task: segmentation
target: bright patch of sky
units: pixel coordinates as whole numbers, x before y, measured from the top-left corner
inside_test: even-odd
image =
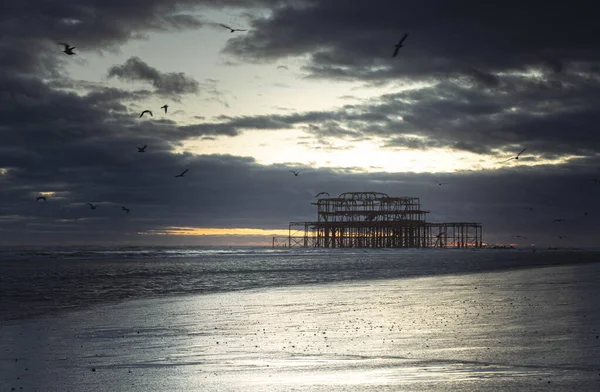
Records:
[[[399,86],[368,86],[358,83],[304,79],[301,71],[302,59],[296,58],[269,64],[245,64],[236,59],[228,58],[221,53],[227,41],[244,32],[232,33],[215,23],[224,23],[237,28],[249,28],[247,21],[234,12],[215,11],[203,15],[201,19],[213,23],[196,30],[151,33],[144,39],[131,40],[119,48],[118,52],[87,52],[80,47],[79,57],[68,68],[71,78],[127,89],[151,87],[143,83],[126,83],[115,78],[107,79],[107,73],[110,66],[122,64],[132,56],[136,56],[149,65],[163,73],[182,72],[200,82],[200,94],[183,96],[181,102],[171,102],[160,96],[142,103],[129,103],[132,114],[137,116],[140,110],[149,108],[157,111],[164,103],[168,103],[171,118],[182,125],[208,121],[220,115],[233,117],[333,110],[349,103],[358,103],[403,89]],[[218,137],[214,140],[189,141],[175,150],[203,154],[228,154],[254,157],[260,164],[293,163],[301,167],[360,167],[363,171],[412,172],[449,172],[498,167],[497,163],[476,154],[439,149],[425,151],[415,150],[395,150],[383,147],[385,141],[375,139],[355,141],[334,140],[328,145],[320,145],[314,137],[299,129],[283,129],[276,131],[249,130],[236,137]],[[405,86],[405,90],[420,86]],[[536,164],[547,163],[537,160]]]

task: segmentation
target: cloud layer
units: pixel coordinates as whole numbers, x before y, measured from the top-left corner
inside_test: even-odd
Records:
[[[116,65],[111,67],[108,72],[108,77],[115,77],[125,81],[140,81],[149,83],[156,89],[155,92],[162,95],[172,95],[177,96],[181,94],[196,94],[199,90],[199,82],[181,72],[163,73],[147,64],[137,57],[131,57],[122,65]]]
[[[425,1],[420,3],[391,1],[162,1],[138,2],[68,1],[55,4],[33,1],[0,6],[0,47],[0,233],[3,243],[149,241],[135,233],[158,231],[166,227],[234,227],[285,228],[288,221],[314,220],[313,196],[318,192],[377,191],[400,196],[419,196],[434,221],[475,221],[483,223],[486,240],[510,242],[514,235],[524,235],[539,243],[551,244],[567,232],[572,245],[592,243],[598,224],[599,168],[600,54],[596,2],[575,1],[568,7],[538,2],[502,2],[492,7],[476,1]],[[305,77],[385,89],[386,93],[337,108],[267,115],[221,116],[180,125],[165,115],[141,122],[133,105],[155,93],[172,97],[198,93],[204,86],[187,74],[158,70],[135,56],[106,70],[109,77],[148,84],[148,90],[128,90],[69,79],[64,63],[87,52],[105,51],[153,31],[196,29],[215,24],[202,16],[202,8],[217,9],[228,6],[262,10],[250,22],[250,32],[230,38],[223,52],[240,60],[259,62],[278,61],[280,68],[293,68],[291,59],[301,59]],[[536,159],[556,160],[556,164],[448,174],[376,173],[311,168],[305,163],[263,166],[251,158],[228,155],[177,154],[174,149],[186,141],[215,136],[233,137],[257,130],[299,129],[325,148],[333,140],[383,140],[383,147],[428,150],[436,148],[471,152],[499,160],[526,147],[529,153],[521,162]],[[391,59],[393,46],[406,30],[410,34],[397,58]],[[77,56],[66,56],[61,52],[60,40],[76,46]],[[299,167],[306,169],[298,178],[287,171]],[[39,194],[47,194],[47,203],[34,201]],[[173,177],[187,167],[189,173],[183,178]],[[574,156],[580,157],[558,165],[559,159]],[[555,218],[566,218],[565,224],[551,224]],[[136,146],[149,145],[145,153],[138,153]],[[122,213],[121,205],[132,209],[129,215]],[[438,180],[451,183],[446,187],[437,187]],[[91,211],[86,203],[99,205]]]

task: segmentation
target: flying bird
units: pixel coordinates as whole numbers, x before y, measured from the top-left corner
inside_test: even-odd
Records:
[[[526,209],[530,210],[528,211],[532,211],[535,209],[531,207],[526,207]]]
[[[405,33],[403,37],[401,39],[398,44],[395,45],[395,49],[392,57],[396,57],[399,51],[399,49],[403,47],[403,43],[406,38],[407,38],[408,34],[409,33]]]
[[[447,185],[449,184],[447,183],[438,183],[438,186]]]
[[[561,219],[563,218],[559,219],[555,219],[552,221],[553,223],[560,222],[565,222],[565,219]]]
[[[564,236],[558,236],[559,239],[565,239],[568,237]]]
[[[164,112],[167,113],[167,110],[169,106],[166,104],[162,106],[161,109],[164,109]]]
[[[591,214],[588,212],[584,212],[584,216],[587,216]]]
[[[92,204],[93,203],[87,203],[87,204],[90,208],[90,209],[94,210],[98,207],[97,206]]]
[[[136,147],[138,151],[139,152],[141,153],[145,152],[145,151],[147,147],[147,145],[142,146],[144,147]]]
[[[59,44],[64,46],[64,48],[63,52],[68,55],[75,55],[74,51],[72,50],[76,48],[73,46],[68,45],[70,44],[64,43],[59,43]]]
[[[36,202],[40,201],[41,200],[46,201],[46,197],[44,196],[40,196],[36,197]]]
[[[524,149],[520,151],[517,155],[518,156],[512,157],[504,161],[498,163],[504,163],[509,161],[513,159],[518,160],[520,155],[528,148],[524,148]]]
[[[298,172],[291,170],[289,171],[291,172],[295,175],[293,176],[298,176],[301,171],[296,171]]]
[[[322,192],[318,193],[315,197],[317,198],[321,195],[326,194],[327,196],[331,196],[330,195],[328,192]]]
[[[517,238],[521,238],[526,239],[526,237],[519,235],[514,235],[513,237]]]
[[[122,211],[125,211],[128,215],[130,211],[130,209],[123,206],[122,207]]]
[[[187,173],[189,169],[185,169],[183,172],[175,176],[176,177],[184,177],[186,173]]]
[[[221,26],[225,28],[230,30],[231,33],[233,33],[237,31],[246,31],[248,30],[242,29],[237,29],[231,28],[231,27],[224,24],[218,24]]]
[[[152,117],[153,115],[151,111],[149,110],[144,110],[140,115],[139,117],[141,118],[145,113],[147,113]]]
[[[372,221],[377,217],[377,213],[373,212],[372,212],[368,214],[365,218],[366,221]]]

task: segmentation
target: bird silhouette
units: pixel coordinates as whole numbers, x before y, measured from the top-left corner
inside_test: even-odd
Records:
[[[555,219],[551,222],[555,223],[560,222],[565,222],[565,219],[559,218],[561,219]]]
[[[298,172],[291,170],[289,171],[291,172],[295,175],[293,176],[298,176],[301,171],[296,171]]]
[[[64,48],[63,52],[68,55],[74,55],[77,54],[73,52],[73,49],[75,49],[75,47],[70,45],[66,43],[59,43],[59,44],[64,46]]]
[[[587,216],[591,214],[588,212],[584,212],[584,216]]]
[[[518,156],[512,157],[504,161],[498,162],[500,163],[504,163],[514,159],[517,160],[519,159],[519,156],[528,148],[524,148],[524,149],[520,151],[517,155]]]
[[[169,106],[166,104],[162,106],[161,109],[164,109],[164,112],[167,113],[167,110]]]
[[[369,213],[365,218],[365,220],[371,222],[369,221],[373,221],[377,216],[377,213],[373,212]]]
[[[328,192],[321,192],[319,193],[314,197],[317,198],[321,195],[326,194],[327,196],[331,196],[330,195]]]
[[[531,207],[526,207],[526,209],[530,210],[528,211],[532,211],[535,209]]]
[[[149,110],[144,110],[140,115],[139,117],[141,118],[145,113],[147,113],[152,117],[153,115],[151,111]]]
[[[147,147],[147,145],[142,146],[144,147],[136,147],[138,151],[138,152],[143,153],[144,153]]]
[[[90,209],[94,210],[98,207],[97,206],[92,204],[93,203],[87,203],[87,204],[90,208]]]
[[[398,44],[395,45],[395,49],[392,57],[396,57],[399,51],[399,49],[403,47],[403,43],[406,38],[407,38],[408,34],[409,33],[405,33],[403,37],[401,39]]]
[[[40,201],[41,200],[46,201],[46,197],[44,196],[40,196],[36,197],[36,202]]]
[[[447,185],[449,184],[447,183],[438,183],[438,186]]]
[[[186,173],[187,173],[189,169],[185,169],[183,172],[175,176],[176,177],[184,177]]]
[[[513,237],[517,238],[521,238],[525,239],[528,238],[520,235],[514,235]]]
[[[557,236],[559,239],[567,239],[567,236],[562,236],[561,235]]]
[[[122,207],[122,211],[125,211],[128,215],[130,211],[130,209],[123,206]]]
[[[237,31],[246,31],[248,30],[242,29],[237,29],[231,28],[231,27],[224,24],[218,24],[221,26],[225,28],[230,30],[231,33],[233,33]]]

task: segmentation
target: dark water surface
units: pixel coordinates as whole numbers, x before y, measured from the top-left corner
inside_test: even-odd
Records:
[[[307,250],[275,251],[268,249],[130,248],[126,249],[64,249],[49,251],[5,250],[0,256],[0,390],[61,392],[65,391],[128,392],[196,391],[257,392],[476,391],[600,391],[600,265],[598,252],[558,251],[448,250]]]
[[[342,281],[396,278],[468,273],[556,265],[570,265],[600,261],[600,251],[543,251],[489,250],[438,250],[434,249],[408,250],[316,250],[312,249],[282,250],[255,248],[222,249],[216,248],[133,248],[68,248],[37,250],[15,249],[0,249],[0,322],[6,322],[104,303],[117,303],[127,299],[155,298],[171,295],[223,292],[265,287],[298,285]]]

